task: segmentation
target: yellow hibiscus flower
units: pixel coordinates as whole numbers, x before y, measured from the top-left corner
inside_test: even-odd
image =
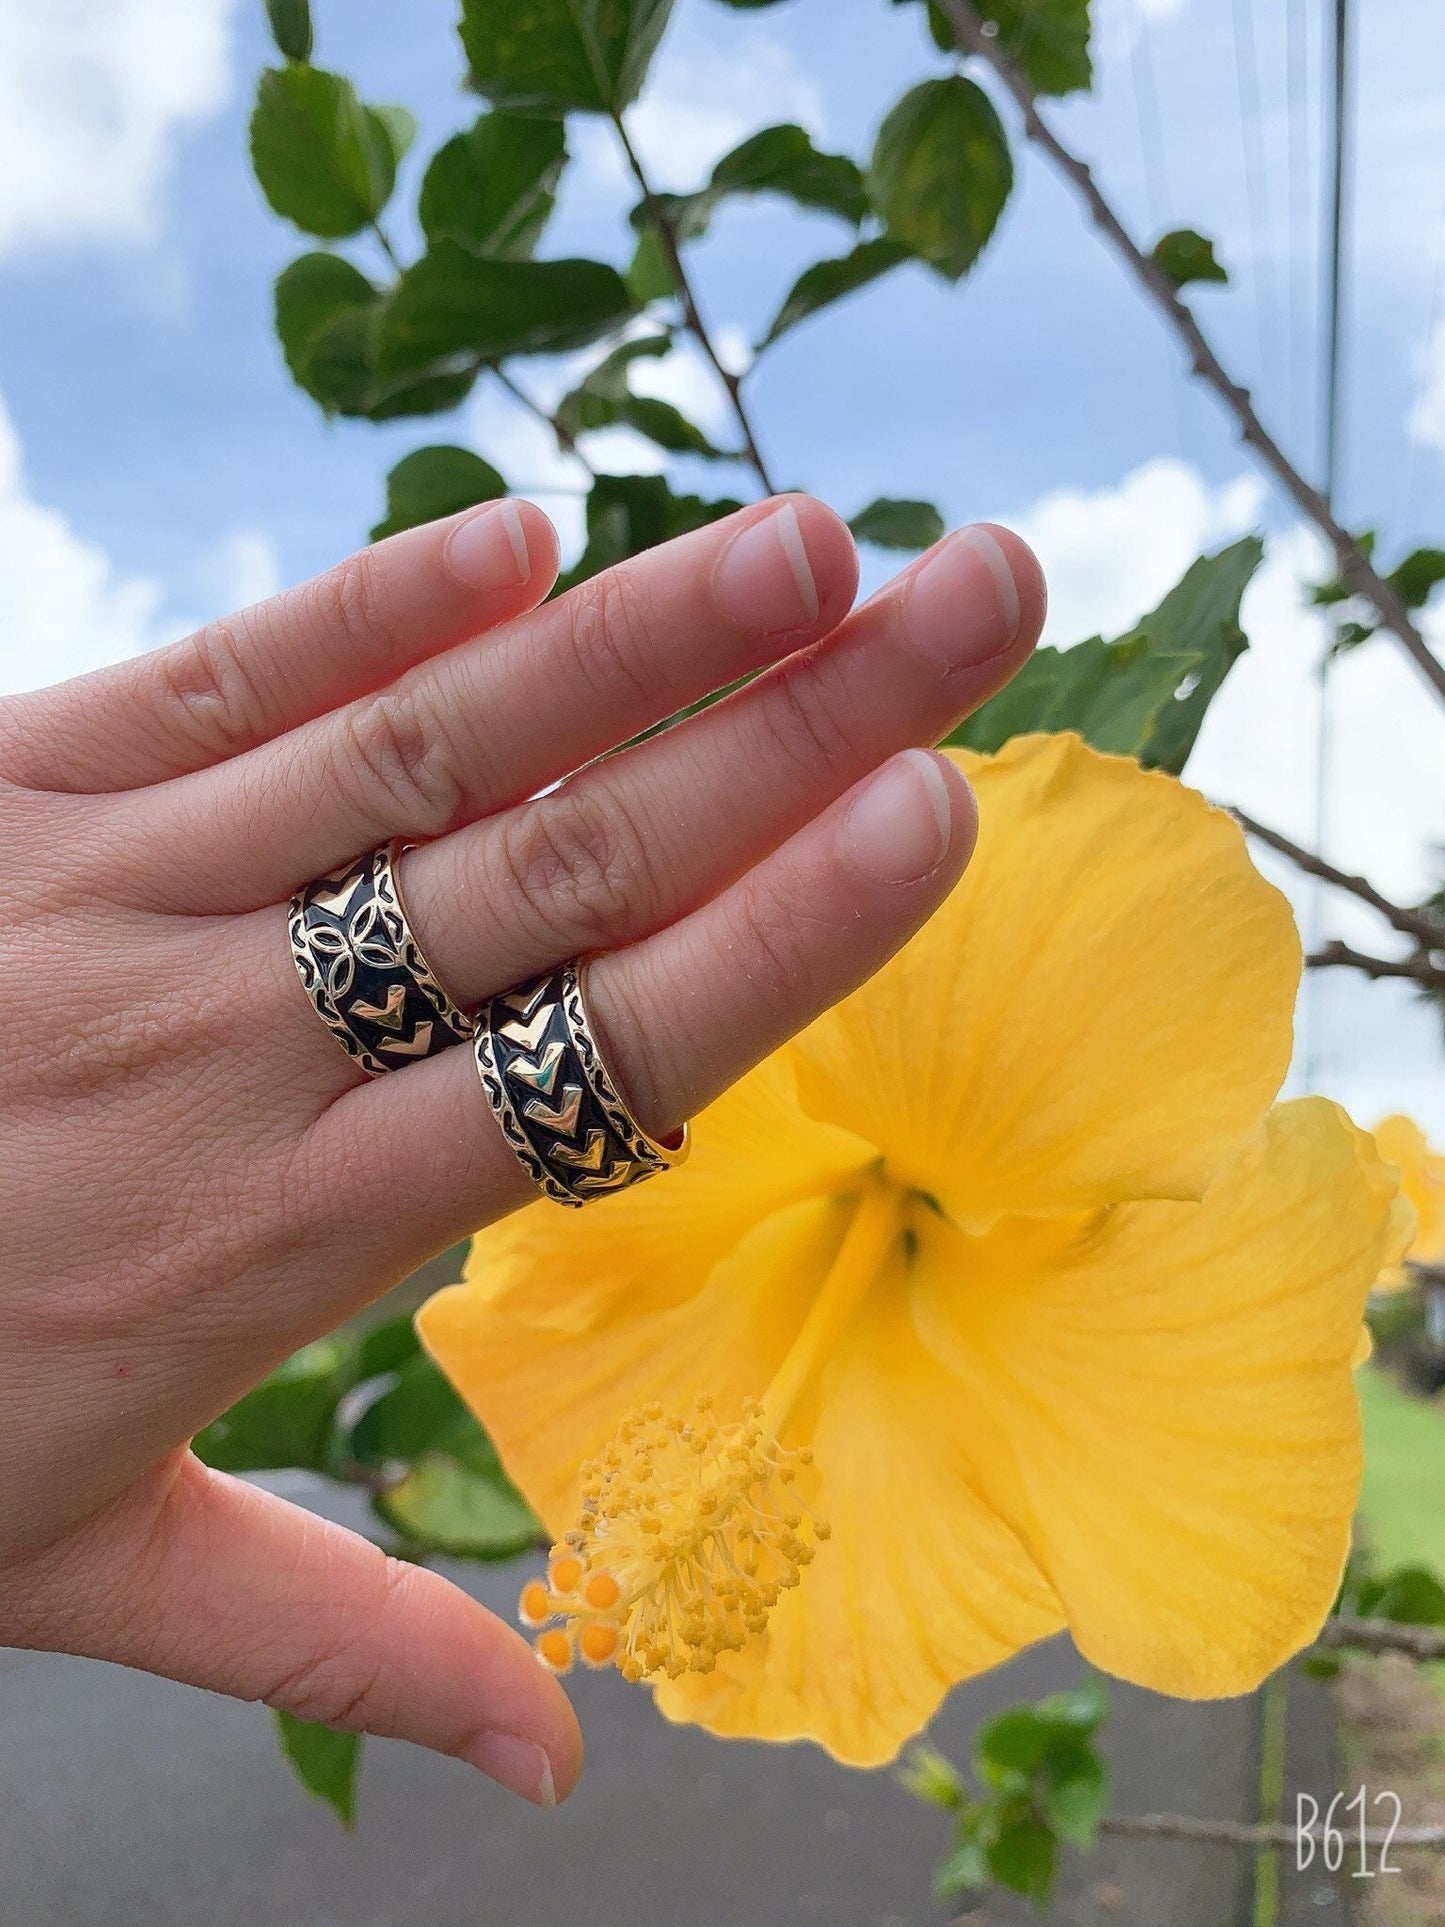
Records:
[[[1016,739],[995,758],[958,755],[978,791],[982,828],[972,866],[943,909],[887,968],[696,1119],[692,1160],[665,1179],[570,1214],[543,1201],[475,1239],[464,1282],[431,1299],[418,1320],[425,1343],[491,1432],[511,1473],[559,1540],[548,1574],[524,1593],[524,1618],[563,1617],[538,1643],[544,1660],[581,1656],[653,1678],[662,1711],[730,1736],[815,1739],[846,1763],[880,1764],[925,1724],[949,1687],[1067,1626],[1086,1657],[1115,1674],[1177,1696],[1243,1693],[1314,1635],[1339,1583],[1360,1472],[1360,1425],[1350,1369],[1368,1287],[1402,1244],[1395,1175],[1337,1107],[1316,1099],[1269,1108],[1287,1065],[1301,952],[1286,902],[1253,868],[1234,822],[1176,781],[1063,736]]]
[[[1410,1117],[1395,1113],[1376,1124],[1373,1134],[1380,1156],[1400,1171],[1402,1193],[1416,1209],[1419,1229],[1404,1256],[1416,1265],[1433,1266],[1445,1259],[1445,1156],[1431,1150],[1421,1127]],[[1399,1266],[1386,1271],[1377,1282],[1380,1289],[1399,1289],[1411,1283],[1411,1274]]]

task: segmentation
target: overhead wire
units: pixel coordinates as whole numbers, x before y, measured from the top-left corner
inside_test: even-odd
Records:
[[[1233,0],[1231,16],[1247,216],[1250,236],[1251,272],[1257,323],[1261,381],[1264,386],[1279,386],[1272,378],[1278,374],[1271,344],[1270,316],[1279,312],[1269,228],[1271,204],[1268,188],[1268,167],[1263,134],[1259,63],[1251,0]]]
[[[1310,284],[1308,272],[1310,118],[1308,0],[1286,0],[1285,49],[1287,248],[1286,398],[1282,414],[1301,460],[1310,467],[1316,460],[1316,401],[1312,379],[1312,358],[1304,352],[1304,340],[1310,329]]]

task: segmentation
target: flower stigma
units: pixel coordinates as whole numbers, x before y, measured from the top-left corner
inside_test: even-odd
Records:
[[[565,1673],[578,1658],[591,1667],[614,1665],[628,1679],[712,1672],[721,1653],[738,1650],[763,1629],[780,1594],[797,1584],[830,1530],[797,1493],[798,1474],[813,1463],[810,1448],[786,1448],[779,1439],[811,1378],[905,1233],[910,1196],[887,1179],[879,1166],[847,1202],[853,1212],[831,1268],[762,1401],[748,1400],[736,1422],[721,1422],[704,1394],[685,1418],[651,1402],[630,1413],[601,1454],[582,1467],[579,1521],[552,1550],[546,1578],[527,1583],[518,1602],[521,1622],[538,1633],[533,1647],[544,1666]]]

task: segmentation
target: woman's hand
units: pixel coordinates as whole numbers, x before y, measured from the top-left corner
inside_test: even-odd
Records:
[[[518,1636],[444,1580],[194,1459],[185,1442],[296,1347],[349,1317],[440,1249],[535,1196],[489,1113],[465,1047],[369,1081],[316,1019],[291,962],[285,904],[297,886],[396,835],[424,840],[401,861],[412,926],[440,979],[466,1007],[566,959],[595,951],[588,996],[606,1053],[640,1123],[663,1135],[883,962],[934,909],[966,865],[976,832],[972,797],[951,764],[922,750],[1003,683],[1033,647],[1045,600],[1036,564],[1016,537],[980,529],[953,535],[853,614],[856,562],[847,528],[817,501],[765,502],[626,563],[544,605],[558,566],[554,530],[535,506],[504,501],[390,539],[305,586],[163,652],[0,706],[0,1262],[5,1299],[3,1639],[120,1661],[338,1725],[400,1736],[463,1758],[542,1805],[570,1792],[580,1770],[581,1741],[565,1696]],[[760,668],[767,672],[717,705],[602,762],[592,760],[710,692]]]

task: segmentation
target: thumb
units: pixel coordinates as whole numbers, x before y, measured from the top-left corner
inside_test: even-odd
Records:
[[[571,1792],[581,1772],[582,1741],[573,1710],[556,1680],[539,1666],[527,1642],[450,1582],[423,1568],[394,1560],[359,1536],[224,1473],[212,1471],[188,1453],[169,1465],[160,1501],[140,1489],[10,1576],[3,1634],[8,1643],[67,1651],[118,1662],[349,1731],[402,1738],[466,1761],[536,1805],[552,1806]]]

